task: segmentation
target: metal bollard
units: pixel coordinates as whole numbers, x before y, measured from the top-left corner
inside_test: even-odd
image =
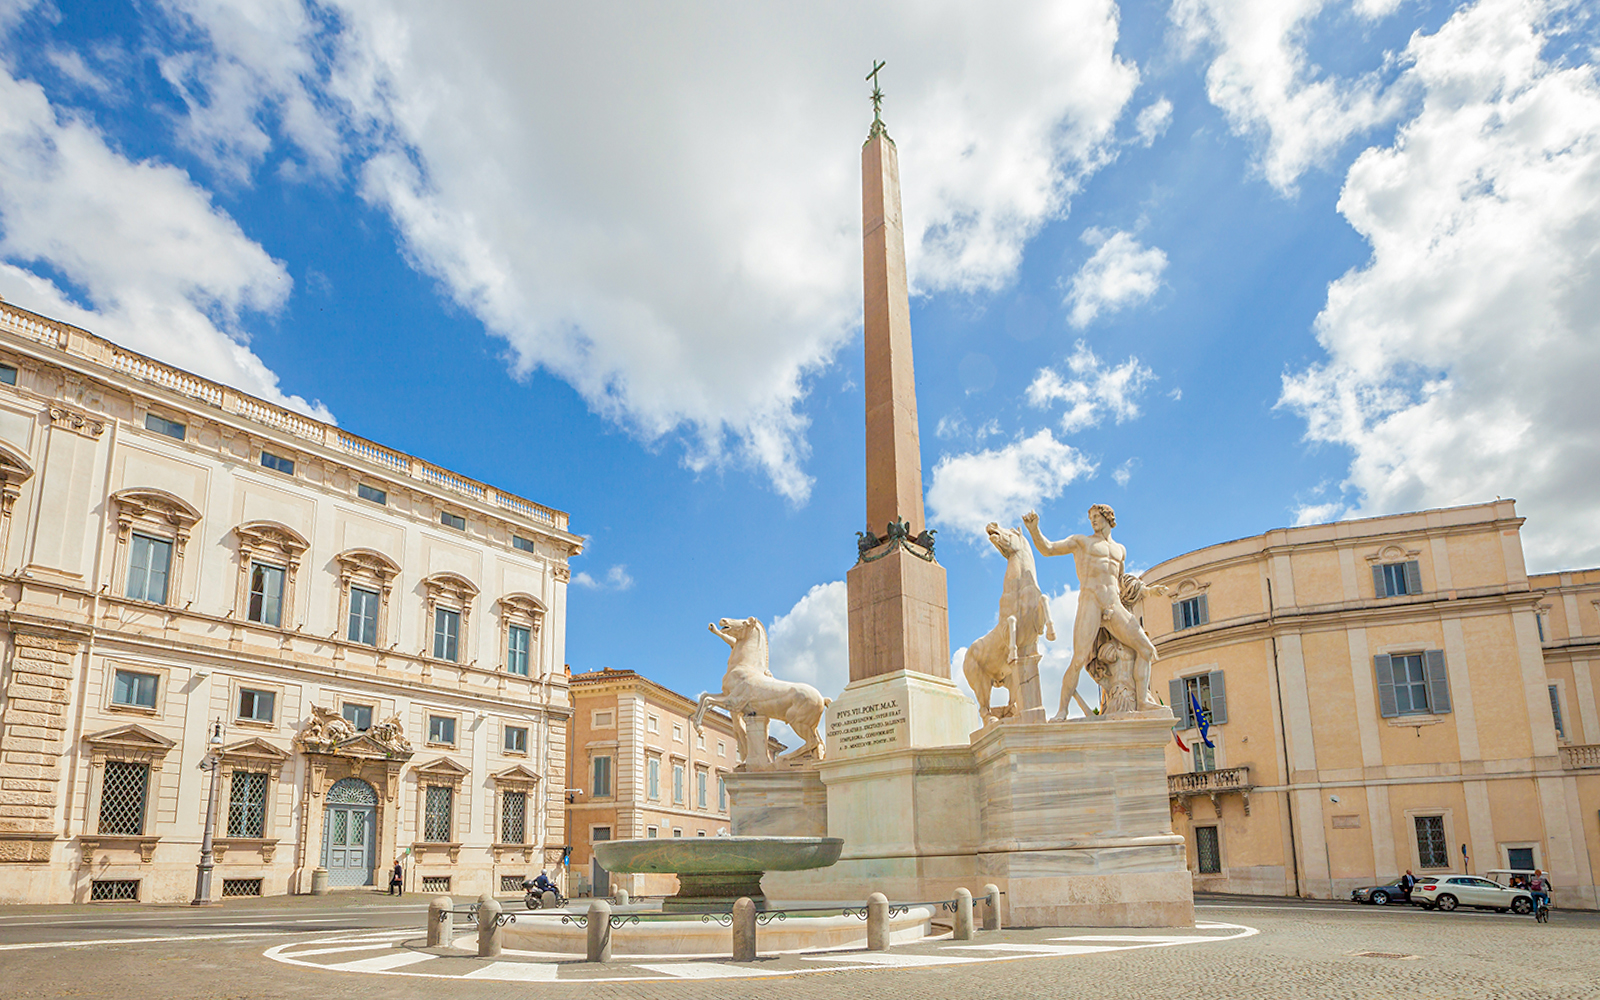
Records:
[[[502,905],[496,900],[491,898],[480,904],[478,911],[477,953],[479,957],[498,957],[502,951],[502,929],[499,921],[502,911]]]
[[[740,897],[734,904],[732,912],[732,960],[736,962],[753,962],[756,958],[756,906],[750,897]]]
[[[630,896],[627,890],[623,888],[618,888],[615,893],[616,901],[618,906],[627,906],[630,902]]]
[[[968,889],[958,888],[955,893],[956,905],[956,912],[953,933],[953,940],[964,941],[973,940],[974,933],[973,897]]]
[[[610,961],[612,956],[612,945],[610,919],[612,911],[610,906],[605,900],[594,900],[587,911],[587,942],[586,961],[605,963]]]
[[[868,898],[866,906],[867,910],[867,950],[872,951],[884,951],[890,948],[888,905],[886,895],[874,891]]]
[[[453,939],[453,902],[449,896],[439,896],[430,901],[428,912],[427,943],[429,947],[449,947]]]
[[[1000,906],[1000,890],[996,885],[987,883],[984,887],[986,907],[983,915],[982,929],[986,931],[998,931],[1002,929],[1002,920]]]

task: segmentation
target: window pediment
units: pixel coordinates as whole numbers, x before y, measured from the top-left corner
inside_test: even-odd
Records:
[[[26,455],[0,441],[0,481],[11,486],[17,486],[31,478],[35,471],[33,465]]]
[[[400,572],[399,564],[382,553],[368,548],[353,548],[340,553],[335,557],[346,575],[364,573],[375,577],[381,582],[386,582]]]
[[[441,757],[427,764],[416,767],[414,773],[420,781],[432,784],[449,784],[457,788],[471,772],[449,758]]]
[[[504,612],[509,612],[525,616],[536,621],[546,613],[546,609],[543,603],[537,598],[524,592],[512,592],[504,595],[499,598],[498,602]]]
[[[458,574],[447,572],[441,572],[425,578],[423,582],[431,598],[436,600],[447,599],[466,604],[478,595],[480,589],[469,580]]]
[[[182,498],[163,490],[145,487],[136,487],[118,491],[112,495],[125,518],[136,518],[167,523],[180,530],[187,530],[201,519],[200,511]]]
[[[499,784],[508,784],[518,786],[537,785],[541,779],[538,774],[521,764],[518,764],[492,775],[493,780]]]
[[[279,765],[290,757],[289,753],[260,738],[251,738],[223,748],[221,757],[228,762],[268,762]]]
[[[175,742],[136,724],[128,724],[83,737],[84,742],[90,746],[91,761],[98,763],[107,760],[137,761],[149,763],[153,769],[159,769],[172,748],[176,746]]]
[[[278,522],[266,521],[253,521],[237,526],[234,530],[240,541],[242,551],[248,552],[262,548],[275,548],[292,558],[297,557],[309,547],[308,541],[295,530]]]

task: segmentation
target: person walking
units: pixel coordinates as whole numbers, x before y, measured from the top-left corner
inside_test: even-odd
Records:
[[[1410,895],[1415,886],[1417,881],[1411,870],[1407,869],[1404,875],[1401,877],[1400,882],[1407,901],[1410,901]]]
[[[389,884],[389,895],[403,895],[403,867],[401,859],[397,856],[393,867]]]

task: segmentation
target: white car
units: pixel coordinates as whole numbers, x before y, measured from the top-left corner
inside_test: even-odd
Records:
[[[1475,876],[1449,874],[1421,878],[1411,892],[1411,901],[1426,908],[1452,912],[1459,906],[1469,906],[1482,909],[1492,909],[1502,912],[1510,910],[1522,915],[1532,911],[1532,896],[1526,889],[1513,889],[1491,880]]]

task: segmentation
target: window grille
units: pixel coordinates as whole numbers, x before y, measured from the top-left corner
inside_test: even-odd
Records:
[[[326,804],[351,805],[377,805],[377,794],[371,785],[359,778],[342,778],[330,787],[325,797]]]
[[[90,901],[138,901],[140,879],[123,879],[121,880],[92,880]]]
[[[445,786],[428,786],[426,790],[425,807],[424,840],[431,842],[449,842],[450,838],[453,789]]]
[[[264,838],[267,773],[233,771],[230,782],[230,796],[227,827],[229,838]]]
[[[231,897],[262,896],[263,878],[224,878],[223,883],[222,894],[224,898]]]
[[[422,891],[433,893],[448,893],[450,889],[450,876],[422,876]]]
[[[1199,872],[1203,874],[1216,874],[1221,872],[1220,853],[1220,841],[1218,828],[1214,826],[1195,827],[1198,865]]]
[[[1414,818],[1418,847],[1419,866],[1423,868],[1443,868],[1449,866],[1449,850],[1446,843],[1443,816],[1419,816]]]
[[[149,771],[149,764],[123,761],[106,761],[104,770],[98,832],[104,835],[138,836],[143,835]]]
[[[501,835],[503,843],[522,844],[525,839],[526,793],[519,791],[509,791],[502,794],[502,824]]]
[[[519,893],[523,891],[523,882],[528,878],[524,875],[506,875],[502,874],[500,877],[500,892],[507,893],[515,892]]]

